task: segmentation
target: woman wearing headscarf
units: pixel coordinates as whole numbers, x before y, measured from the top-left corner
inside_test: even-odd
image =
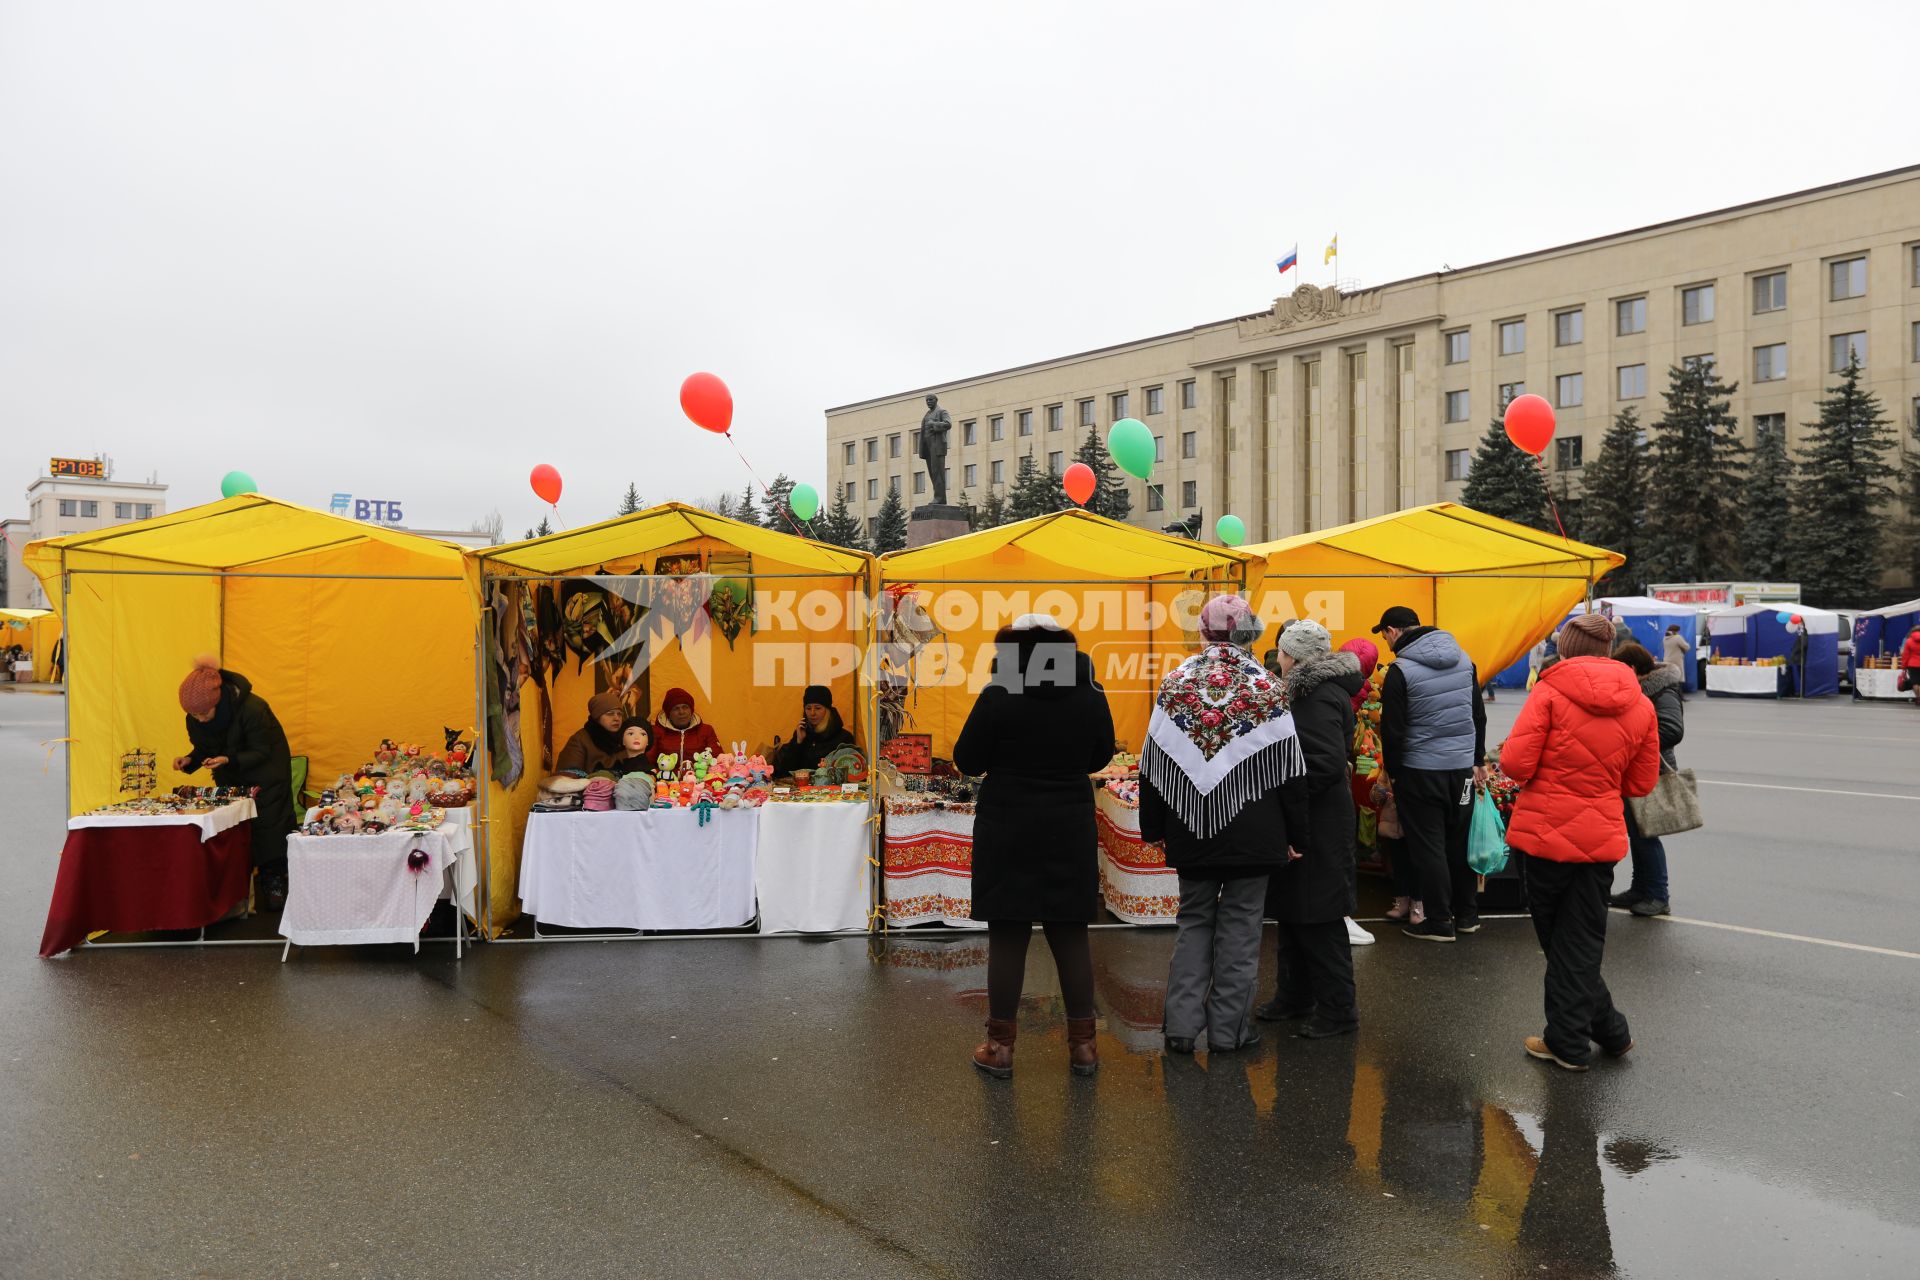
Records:
[[[623,753],[621,734],[626,715],[620,694],[610,690],[595,694],[588,702],[588,720],[564,744],[555,765],[557,771],[586,774],[603,770]]]
[[[1257,1012],[1266,1020],[1307,1019],[1297,1036],[1316,1039],[1350,1033],[1359,1025],[1347,919],[1354,905],[1354,849],[1356,814],[1348,766],[1355,721],[1352,699],[1362,688],[1361,663],[1353,652],[1333,653],[1329,633],[1317,622],[1302,619],[1281,635],[1279,645],[1287,706],[1293,717],[1305,764],[1308,796],[1308,831],[1294,836],[1293,845],[1302,855],[1273,874],[1271,898],[1277,923],[1280,986],[1275,998]]]
[[[190,775],[205,766],[211,769],[214,786],[259,789],[255,797],[256,815],[251,824],[251,862],[260,877],[260,893],[266,909],[283,908],[287,893],[287,837],[295,828],[290,748],[284,731],[266,700],[255,692],[247,677],[221,668],[216,657],[199,657],[178,690],[191,750],[172,762],[176,771]]]
[[[1072,634],[1047,615],[1027,614],[997,634],[993,677],[976,701],[954,746],[953,763],[967,775],[986,775],[975,806],[971,916],[989,926],[987,1038],[973,1053],[975,1067],[996,1078],[1010,1078],[1027,949],[1035,921],[1041,923],[1058,972],[1067,1019],[1070,1067],[1075,1074],[1092,1075],[1097,1069],[1093,975],[1087,925],[1094,920],[1099,896],[1094,798],[1088,775],[1108,763],[1114,752],[1114,728],[1106,697]]]
[[[1267,878],[1306,842],[1308,827],[1304,758],[1280,683],[1246,648],[1260,636],[1261,626],[1242,596],[1213,597],[1200,611],[1202,650],[1168,674],[1160,686],[1141,759],[1140,818],[1143,838],[1164,841],[1167,864],[1179,873],[1180,903],[1165,1006],[1164,1043],[1171,1052],[1192,1053],[1203,1033],[1212,1052],[1230,1052],[1259,1042],[1252,1021]]]

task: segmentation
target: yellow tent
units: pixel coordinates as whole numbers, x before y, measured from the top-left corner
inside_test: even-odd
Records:
[[[0,609],[0,650],[18,644],[32,655],[33,681],[46,682],[51,679],[53,650],[62,633],[61,623],[57,614],[47,610],[30,610]],[[10,671],[1,678],[12,679]]]
[[[163,788],[185,781],[167,765],[187,745],[177,688],[197,655],[211,653],[250,680],[275,711],[295,755],[309,758],[309,777],[320,783],[363,764],[383,737],[440,747],[443,728],[466,729],[475,723],[477,605],[462,548],[250,494],[126,525],[32,543],[23,556],[63,615],[66,631],[70,812],[79,813],[118,798],[120,756],[144,748],[157,755]]]
[[[1180,623],[1190,621],[1207,593],[1243,589],[1249,562],[1240,552],[1154,532],[1072,509],[881,556],[878,567],[883,586],[917,586],[926,616],[940,633],[918,660],[906,732],[932,734],[934,753],[947,757],[985,678],[995,631],[1023,612],[1050,613],[1067,625],[1093,659],[1114,713],[1116,736],[1133,748],[1140,747],[1160,676],[1191,653],[1194,635]]]
[[[872,557],[672,503],[593,525],[472,554],[488,613],[487,688],[490,718],[483,763],[494,780],[485,790],[489,857],[488,913],[496,929],[516,917],[519,855],[527,814],[564,741],[587,721],[586,703],[599,689],[619,680],[631,711],[652,721],[668,688],[686,689],[723,744],[742,740],[770,756],[774,737],[790,737],[801,716],[801,691],[810,683],[828,684],[847,727],[866,745],[866,698],[857,673],[867,647],[868,613],[860,604],[871,574]],[[511,682],[518,693],[518,734],[508,735],[500,685]],[[724,592],[731,602],[752,600],[751,619],[715,610]],[[512,772],[504,760],[517,744],[520,772],[511,789],[496,781]],[[502,658],[530,654],[517,676],[502,680]],[[610,649],[621,656],[612,664],[588,662],[581,654]]]
[[[1407,605],[1426,623],[1451,631],[1488,681],[1554,630],[1597,579],[1625,562],[1625,556],[1493,517],[1451,502],[1410,509],[1344,526],[1243,548],[1262,568],[1255,607],[1269,624],[1310,616],[1328,625],[1336,645],[1353,636],[1366,636],[1387,606]]]

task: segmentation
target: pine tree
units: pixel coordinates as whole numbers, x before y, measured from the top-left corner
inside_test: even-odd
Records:
[[[1746,466],[1736,418],[1729,411],[1729,397],[1739,384],[1723,384],[1712,361],[1701,361],[1670,367],[1665,412],[1654,424],[1651,442],[1645,580],[1710,581],[1737,577],[1740,561],[1739,494]]]
[[[615,516],[623,516],[633,514],[641,510],[643,504],[636,485],[631,482],[622,498]]]
[[[860,518],[850,510],[844,488],[837,493],[833,504],[825,516],[815,518],[814,527],[819,540],[827,543],[854,550],[866,549]]]
[[[1010,518],[1008,501],[997,486],[989,485],[986,496],[978,509],[973,526],[977,529],[995,528],[1008,523]]]
[[[547,537],[553,532],[548,518],[543,516],[538,527],[527,532],[527,540]]]
[[[1511,443],[1500,419],[1493,420],[1477,449],[1462,496],[1465,505],[1486,514],[1542,530],[1556,529],[1549,511],[1548,491],[1540,463]]]
[[[1648,471],[1646,449],[1634,408],[1622,408],[1608,428],[1595,459],[1584,468],[1579,537],[1584,541],[1623,553],[1627,558],[1625,566],[1606,575],[1596,586],[1596,594],[1621,594],[1629,584],[1648,581],[1640,562],[1644,553]]]
[[[1786,580],[1793,569],[1790,539],[1794,536],[1793,499],[1793,464],[1788,455],[1784,431],[1768,431],[1757,434],[1742,504],[1741,546],[1742,569],[1747,576],[1769,580]]]
[[[905,548],[907,537],[907,524],[905,511],[898,488],[890,486],[876,516],[876,522],[869,549],[876,555]]]
[[[1061,511],[1072,505],[1062,489],[1059,479],[1037,465],[1030,450],[1019,461],[1008,504],[1010,519],[1016,521]]]
[[[769,487],[763,508],[763,526],[776,531],[794,533],[797,525],[801,534],[805,536],[805,526],[792,515],[790,509],[790,494],[795,482],[784,472],[780,472]]]
[[[745,523],[754,524],[762,524],[762,517],[755,496],[753,485],[749,483],[743,487],[740,497],[735,505],[732,518]]]
[[[1129,520],[1132,512],[1132,499],[1124,477],[1112,460],[1109,452],[1094,428],[1090,426],[1086,438],[1076,452],[1075,460],[1088,466],[1096,476],[1096,490],[1085,505],[1087,511],[1118,521]]]
[[[1810,424],[1797,460],[1798,477],[1793,488],[1792,562],[1799,580],[1814,598],[1843,604],[1868,599],[1878,590],[1883,566],[1880,551],[1899,472],[1889,459],[1896,440],[1892,421],[1884,416],[1877,394],[1860,388],[1857,356],[1825,399],[1818,401],[1820,420]]]

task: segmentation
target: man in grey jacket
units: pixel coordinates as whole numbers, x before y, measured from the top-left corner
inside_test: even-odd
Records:
[[[1381,736],[1384,760],[1425,909],[1425,921],[1402,930],[1409,936],[1428,941],[1453,942],[1457,934],[1478,932],[1477,878],[1466,861],[1473,785],[1485,782],[1485,714],[1476,667],[1449,633],[1420,623],[1417,613],[1403,605],[1387,609],[1373,630],[1391,645],[1396,656],[1382,684]]]

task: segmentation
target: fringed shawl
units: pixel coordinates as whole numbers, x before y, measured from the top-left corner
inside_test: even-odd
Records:
[[[1281,681],[1266,671],[1247,651],[1230,644],[1213,642],[1164,679],[1148,727],[1140,771],[1182,821],[1198,838],[1207,839],[1225,829],[1246,805],[1305,772],[1305,762]]]

